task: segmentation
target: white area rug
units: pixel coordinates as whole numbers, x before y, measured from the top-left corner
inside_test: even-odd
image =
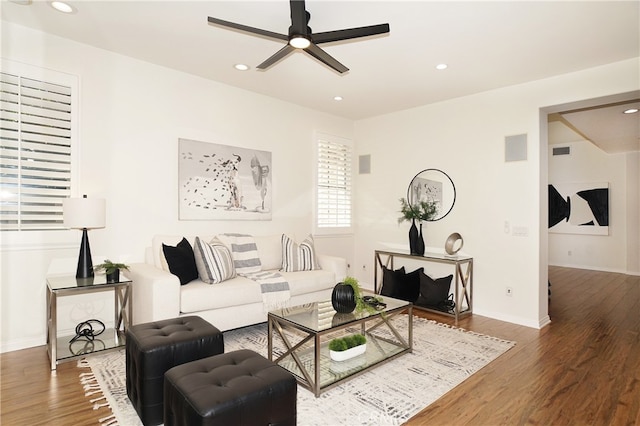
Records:
[[[512,347],[515,343],[451,327],[437,322],[415,317],[413,330],[414,346],[412,353],[403,355],[323,393],[317,398],[310,392],[302,387],[298,387],[297,414],[299,425],[398,425],[403,423]],[[89,398],[95,404],[109,403],[115,416],[104,419],[104,424],[125,426],[142,425],[126,394],[124,349],[116,352],[95,355],[80,361],[79,365],[91,368],[92,373],[82,374]],[[246,348],[267,356],[267,335],[266,324],[259,325],[224,333],[225,352]],[[406,330],[406,318],[402,318],[394,324],[400,330]]]

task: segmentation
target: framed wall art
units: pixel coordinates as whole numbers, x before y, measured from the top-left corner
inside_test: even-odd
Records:
[[[609,183],[559,183],[557,184],[549,184],[548,188],[549,206],[549,232],[559,233],[602,235],[609,235]]]
[[[179,138],[179,220],[271,220],[272,190],[271,186],[272,162],[270,152]]]

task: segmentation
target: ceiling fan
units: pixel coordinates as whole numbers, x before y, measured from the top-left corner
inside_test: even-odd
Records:
[[[311,14],[305,10],[305,0],[290,0],[291,22],[288,35],[282,34],[210,17],[208,17],[208,23],[226,27],[273,39],[286,41],[287,45],[256,67],[260,69],[266,69],[296,50],[301,49],[341,74],[346,73],[349,69],[319,47],[318,44],[345,40],[381,34],[389,32],[389,24],[383,24],[317,33],[313,33],[308,24]]]

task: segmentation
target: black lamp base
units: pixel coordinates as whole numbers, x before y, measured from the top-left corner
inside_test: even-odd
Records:
[[[92,259],[90,249],[87,228],[83,228],[82,235],[81,245],[79,255],[76,278],[87,278],[94,277],[94,272],[92,263]]]

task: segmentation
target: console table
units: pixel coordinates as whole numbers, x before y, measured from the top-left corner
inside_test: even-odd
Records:
[[[460,317],[463,317],[472,313],[473,299],[473,258],[468,256],[458,255],[448,255],[441,253],[426,253],[422,256],[412,255],[408,252],[376,250],[374,261],[374,289],[376,293],[380,292],[382,287],[381,282],[379,285],[379,277],[383,277],[382,268],[394,269],[394,258],[401,258],[410,259],[416,261],[440,263],[452,265],[455,269],[454,274],[454,287],[453,291],[455,304],[454,312],[450,313],[444,311],[416,305],[414,307],[420,309],[453,317],[455,317],[456,325]]]
[[[93,353],[120,348],[125,345],[125,330],[132,322],[131,280],[123,279],[118,282],[107,282],[105,275],[100,275],[90,278],[78,278],[74,276],[58,275],[47,276],[46,302],[47,312],[47,350],[51,364],[51,370],[55,370],[58,363],[70,360]],[[94,292],[113,292],[114,298],[114,327],[107,329],[93,340],[89,341],[81,338],[73,342],[69,342],[75,335],[58,336],[57,325],[57,297],[82,294]]]

